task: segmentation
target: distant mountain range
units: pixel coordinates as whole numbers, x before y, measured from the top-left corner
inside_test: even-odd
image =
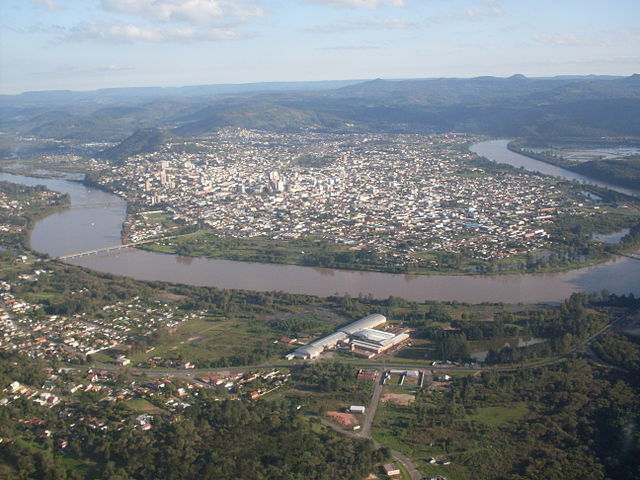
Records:
[[[584,138],[598,136],[625,136],[640,137],[640,74],[627,77],[566,77],[532,78],[516,75],[507,78],[485,77],[466,79],[437,78],[433,79],[271,83],[236,85],[216,85],[174,88],[137,88],[109,89],[90,92],[31,92],[10,96],[0,96],[0,131],[12,135],[30,135],[43,138],[72,139],[87,141],[120,141],[140,130],[161,129],[172,135],[187,137],[205,135],[223,127],[232,126],[285,132],[310,130],[334,132],[427,132],[458,131],[492,135],[551,139],[556,138]],[[121,148],[127,152],[131,145],[145,145],[140,136]],[[116,149],[107,155],[119,156]]]

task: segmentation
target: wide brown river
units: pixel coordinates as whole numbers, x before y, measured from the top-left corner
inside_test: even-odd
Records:
[[[598,291],[605,289],[618,294],[633,293],[640,296],[640,261],[623,257],[592,267],[583,268],[564,273],[481,276],[457,276],[445,275],[425,276],[362,272],[284,265],[263,264],[202,258],[190,258],[128,249],[113,254],[84,257],[72,263],[96,270],[147,280],[158,280],[188,284],[263,291],[281,291],[322,296],[347,293],[354,296],[369,293],[378,298],[397,296],[412,300],[441,300],[477,303],[484,302],[559,302],[575,291]],[[69,181],[57,179],[39,179],[0,173],[0,180],[32,185],[41,184],[53,190],[68,193],[71,197],[71,208],[37,222],[30,241],[34,249],[55,256],[120,244],[121,226],[126,214],[126,203],[116,196]],[[506,150],[506,141],[490,141],[474,145],[473,151],[498,162],[518,164],[524,158],[534,166],[541,163]]]

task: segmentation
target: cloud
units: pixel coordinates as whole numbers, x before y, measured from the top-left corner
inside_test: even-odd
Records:
[[[428,19],[432,23],[439,23],[444,20],[467,20],[478,21],[484,18],[504,16],[506,13],[505,9],[500,5],[499,0],[485,0],[478,4],[466,7],[462,10],[454,11],[449,10],[441,12],[437,15],[432,16]]]
[[[480,5],[465,8],[465,12],[466,16],[472,20],[477,19],[484,17],[492,17],[501,16],[505,14],[505,10],[494,2],[488,2],[484,5]]]
[[[132,68],[113,63],[107,65],[91,67],[80,67],[76,65],[71,65],[67,64],[59,66],[55,71],[62,73],[67,72],[67,73],[80,74],[112,72],[116,72],[123,71],[132,70]]]
[[[109,64],[109,65],[96,69],[99,71],[112,72],[130,70],[130,68],[129,67],[125,67],[119,64]]]
[[[328,46],[319,48],[319,50],[343,51],[349,51],[349,50],[353,51],[372,50],[376,50],[381,48],[380,46],[372,45],[355,45],[351,46],[347,45],[339,45],[335,46]]]
[[[593,65],[597,66],[606,65],[640,65],[640,56],[621,56],[623,57],[599,58],[589,58],[575,59],[557,63],[566,63],[578,65]]]
[[[307,3],[311,3],[337,8],[359,8],[376,9],[382,7],[402,7],[406,6],[405,0],[303,0]]]
[[[84,23],[70,29],[61,39],[71,41],[89,40],[120,43],[145,42],[157,43],[166,42],[184,42],[230,40],[240,38],[239,34],[231,30],[219,28],[198,29],[193,27],[179,28],[162,28],[122,23],[101,22],[97,23]]]
[[[63,9],[64,7],[53,0],[30,0],[32,4],[38,6],[43,7],[50,11],[55,11]]]
[[[541,35],[534,37],[537,42],[550,45],[559,46],[610,46],[614,43],[610,38],[598,36],[584,36],[578,35],[565,34],[561,35]]]
[[[402,18],[364,18],[360,19],[346,19],[339,23],[309,27],[303,30],[312,33],[337,33],[357,30],[376,29],[385,29],[404,30],[415,27],[417,25]]]
[[[103,9],[109,12],[137,16],[169,23],[184,23],[196,26],[215,26],[243,22],[253,17],[260,17],[265,16],[267,12],[250,1],[204,0],[102,0],[101,4]]]
[[[122,43],[149,42],[153,43],[170,42],[202,42],[237,39],[247,37],[232,27],[253,18],[265,16],[267,12],[263,9],[256,6],[256,0],[100,0],[101,9],[110,17],[80,23],[70,28],[54,26],[46,29],[60,41],[92,41]],[[44,32],[45,27],[38,25],[32,28]],[[53,2],[53,0],[36,0],[40,2]]]

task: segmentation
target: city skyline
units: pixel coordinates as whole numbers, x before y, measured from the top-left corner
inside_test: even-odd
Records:
[[[530,76],[605,74],[630,75],[640,70],[640,30],[635,23],[640,7],[635,1],[619,0],[605,4],[570,1],[517,2],[506,0],[419,1],[415,0],[246,0],[233,2],[221,0],[105,0],[86,2],[71,0],[6,0],[0,8],[0,93],[11,94],[34,90],[93,90],[98,88],[350,79],[506,76],[518,73]]]

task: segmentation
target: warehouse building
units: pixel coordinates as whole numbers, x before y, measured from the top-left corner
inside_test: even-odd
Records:
[[[369,358],[382,353],[397,345],[409,339],[409,335],[405,333],[397,334],[367,328],[354,333],[353,338],[350,343],[351,349],[355,354]]]
[[[348,339],[348,335],[344,332],[338,331],[320,339],[298,348],[293,353],[294,358],[309,359],[318,357],[323,351],[335,348],[339,342],[344,341]]]
[[[348,346],[350,350],[357,354],[368,357],[384,352],[393,346],[401,343],[410,337],[404,333],[398,335],[373,329],[386,323],[386,317],[379,314],[373,314],[356,321],[327,336],[296,349],[288,358],[311,359],[318,357],[323,351],[334,349],[339,346]]]
[[[379,314],[371,314],[348,325],[339,329],[338,331],[343,332],[350,335],[360,330],[365,329],[372,329],[376,327],[386,323],[387,319],[383,315]]]

